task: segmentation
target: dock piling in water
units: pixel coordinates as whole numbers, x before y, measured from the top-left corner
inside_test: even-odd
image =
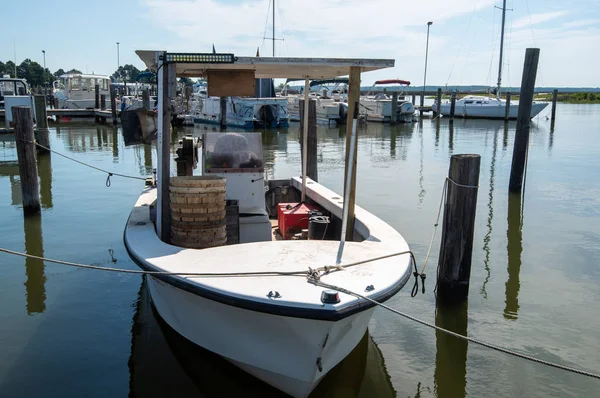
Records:
[[[398,92],[394,92],[392,95],[391,114],[390,124],[395,124],[397,123],[398,103]]]
[[[438,112],[433,112],[433,116],[436,117],[440,115],[442,96],[442,89],[440,88],[437,89],[437,94],[436,101],[438,108]]]
[[[442,235],[438,268],[437,291],[438,299],[447,302],[459,301],[467,298],[469,289],[475,220],[480,167],[480,155],[472,154],[460,154],[451,157],[446,190],[446,200],[442,225]]]
[[[106,108],[106,96],[105,94],[101,94],[100,99],[100,108],[101,110],[105,110]]]
[[[221,129],[225,129],[227,124],[226,119],[227,121],[227,97],[220,97],[220,127]]]
[[[506,94],[506,100],[505,113],[504,120],[507,121],[509,120],[510,116],[510,110],[511,94],[509,90]]]
[[[117,121],[116,100],[116,92],[115,87],[114,85],[110,85],[110,99],[111,105],[112,121],[113,125],[117,125]]]
[[[151,109],[150,104],[150,98],[149,91],[148,89],[144,89],[143,91],[142,89],[142,105],[145,110],[149,110]]]
[[[38,143],[44,147],[36,146],[37,150],[39,154],[44,154],[50,152],[46,148],[50,148],[49,132],[48,125],[47,113],[46,104],[46,100],[44,95],[34,95],[34,105],[35,107],[36,121],[37,139]]]
[[[36,158],[35,140],[31,108],[21,106],[17,106],[12,108],[15,131],[16,145],[22,194],[23,211],[25,215],[32,214],[40,213],[40,201],[38,172]]]
[[[535,83],[537,72],[540,50],[536,48],[528,48],[526,51],[520,93],[517,123],[509,185],[509,192],[520,192],[522,187],[529,136],[531,120],[531,111],[532,107]]]
[[[553,91],[552,103],[551,114],[551,130],[554,130],[555,121],[556,111],[556,107],[558,91],[559,90],[555,89]]]
[[[99,84],[95,84],[95,104],[94,109],[96,110],[100,109],[100,95]],[[97,124],[100,120],[99,116],[95,116],[95,121]]]
[[[451,100],[450,117],[450,121],[454,121],[455,111],[456,95],[456,91],[453,91],[451,95]]]
[[[309,100],[308,115],[307,149],[307,168],[306,173],[307,177],[315,181],[318,181],[317,152],[317,127],[316,104],[316,100]],[[304,151],[303,145],[304,117],[304,99],[299,99],[300,125],[300,136],[301,150]]]

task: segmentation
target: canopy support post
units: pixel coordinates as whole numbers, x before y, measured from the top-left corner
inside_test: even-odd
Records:
[[[302,183],[301,202],[305,204],[306,198],[306,189],[307,167],[307,157],[308,135],[309,93],[310,88],[309,83],[309,77],[307,76],[305,77],[304,98],[303,130],[302,141]]]
[[[157,193],[157,234],[162,241],[168,243],[170,240],[170,223],[171,219],[169,193],[170,163],[170,143],[171,129],[170,96],[169,94],[173,89],[176,79],[175,65],[165,63],[166,53],[159,53],[157,62],[159,66],[158,75],[158,136]]]
[[[357,149],[357,129],[359,109],[360,83],[361,67],[353,66],[350,69],[349,81],[348,104],[348,111],[346,133],[346,155],[344,185],[344,200],[341,237],[340,246],[338,251],[337,264],[341,263],[345,240],[352,241],[354,234],[356,181]]]

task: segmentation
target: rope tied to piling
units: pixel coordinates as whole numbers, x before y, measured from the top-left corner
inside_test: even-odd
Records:
[[[316,280],[315,285],[357,297],[363,299],[372,303],[391,312],[435,330],[478,345],[513,356],[533,362],[563,370],[569,372],[597,379],[600,379],[600,374],[595,373],[571,367],[548,361],[528,355],[503,347],[457,333],[422,320],[402,312],[377,301],[371,298],[344,288],[329,284]]]

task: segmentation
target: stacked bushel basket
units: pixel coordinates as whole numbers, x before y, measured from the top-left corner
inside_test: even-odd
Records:
[[[208,176],[187,176],[183,177],[170,177],[171,237],[171,244],[182,247],[199,249],[225,245],[227,241],[226,230],[226,214],[225,210],[226,200],[225,178]]]

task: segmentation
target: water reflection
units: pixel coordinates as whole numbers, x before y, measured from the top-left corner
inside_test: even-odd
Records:
[[[450,397],[457,398],[466,396],[466,371],[468,343],[466,340],[460,339],[436,330],[436,365],[434,375],[434,386],[437,397]],[[436,310],[435,321],[435,325],[463,335],[467,335],[468,318],[467,314],[468,310],[468,300],[451,306],[442,304],[438,299]]]
[[[493,203],[495,179],[495,170],[497,151],[498,129],[494,129],[493,146],[490,168],[490,178],[488,198],[488,208],[487,231],[484,240],[483,249],[485,253],[484,266],[486,272],[486,276],[481,289],[481,293],[486,300],[487,298],[487,292],[486,287],[491,275],[490,260],[491,253],[490,244],[492,237],[492,231],[494,211]]]
[[[45,302],[46,297],[45,288],[46,277],[44,271],[44,261],[27,257],[25,261],[26,274],[27,278],[25,283],[26,295],[26,308],[27,314],[41,313],[45,311],[46,307]],[[38,214],[24,217],[24,232],[25,252],[28,254],[43,257],[44,253],[43,247],[42,226],[42,219],[40,214]]]
[[[208,397],[288,397],[285,394],[242,371],[223,358],[193,344],[179,335],[158,316],[151,302],[145,279],[141,284],[132,325],[132,340],[129,364],[130,376],[130,388],[129,397],[200,396]],[[355,349],[323,379],[311,395],[312,398],[328,397],[395,397],[396,393],[386,370],[382,354],[367,333]]]
[[[450,120],[450,122],[448,124],[449,131],[448,136],[448,145],[449,155],[451,155],[453,154],[454,146],[454,124],[452,120]]]
[[[40,199],[42,207],[47,209],[53,207],[52,188],[52,171],[51,154],[38,154],[37,158],[37,162],[39,179],[39,185]]]
[[[505,286],[505,301],[504,318],[509,319],[516,320],[518,317],[519,304],[518,297],[520,286],[520,278],[521,256],[523,250],[522,239],[521,194],[509,193],[508,200],[508,213],[507,220],[508,224],[507,235],[508,279]]]

